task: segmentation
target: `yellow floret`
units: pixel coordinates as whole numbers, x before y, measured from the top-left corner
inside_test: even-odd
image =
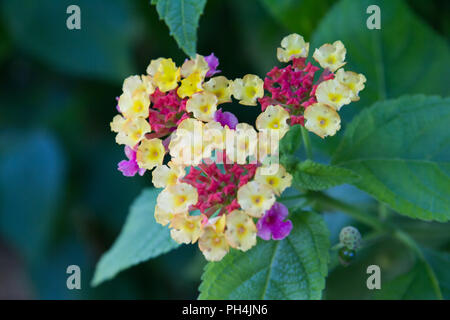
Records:
[[[147,139],[143,140],[139,146],[137,150],[136,158],[138,164],[140,168],[144,168],[150,170],[157,166],[162,164],[165,154],[165,149],[163,145],[161,140],[157,138],[154,138],[149,140]]]
[[[166,59],[164,58],[157,58],[159,59],[155,59],[151,60],[151,61],[146,70],[147,74],[151,76],[152,77],[154,77],[157,72],[158,72],[162,61]]]
[[[237,199],[239,204],[244,211],[251,216],[258,218],[262,216],[266,210],[270,209],[275,201],[275,197],[273,192],[270,187],[265,184],[260,183],[256,181],[251,181],[246,184],[242,186],[238,189],[237,195]]]
[[[267,185],[276,193],[274,194],[280,195],[287,187],[291,186],[292,179],[292,175],[288,173],[282,165],[278,165],[278,169],[276,172],[268,174],[267,172],[268,170],[265,171],[263,167],[258,167],[255,174],[254,180]]]
[[[187,102],[186,107],[186,111],[193,113],[194,117],[198,119],[206,122],[212,120],[217,109],[217,99],[215,95],[211,93],[207,92],[200,92],[202,93],[197,93],[192,96]]]
[[[255,156],[257,154],[258,140],[258,135],[254,127],[246,123],[239,123],[236,127],[234,131],[234,140],[235,145],[231,151],[228,147],[227,149],[227,155],[232,159],[239,164],[244,164],[247,162],[247,158]]]
[[[210,80],[203,84],[204,90],[212,93],[216,96],[218,100],[218,104],[229,102],[231,102],[231,93],[232,81],[223,76],[218,76],[210,79]]]
[[[223,232],[217,232],[214,226],[209,225],[204,228],[204,232],[200,237],[198,244],[200,249],[205,257],[209,261],[219,261],[227,254],[229,250],[229,246],[226,240],[225,236]]]
[[[263,97],[264,93],[263,87],[264,83],[262,79],[255,75],[247,74],[241,79],[237,79],[233,81],[232,92],[235,98],[238,99],[240,104],[252,106],[256,105],[257,99]]]
[[[326,68],[333,72],[342,67],[345,63],[346,49],[341,41],[336,41],[332,44],[326,44],[322,45],[319,49],[316,49],[312,57],[319,63],[322,68]]]
[[[110,125],[112,131],[117,132],[116,141],[119,144],[123,144],[133,148],[145,137],[145,134],[151,131],[151,127],[147,120],[143,118],[132,118],[128,119],[124,118],[120,115],[116,115]]]
[[[139,95],[132,96],[129,92],[123,92],[119,98],[118,104],[119,106],[120,112],[128,118],[133,118],[140,117],[147,118],[149,114],[150,99],[147,93],[143,92]]]
[[[164,226],[168,224],[173,218],[174,216],[170,211],[166,211],[162,208],[160,206],[156,205],[155,208],[154,215],[156,222]]]
[[[309,43],[305,43],[304,38],[299,35],[294,33],[287,36],[283,38],[281,44],[281,48],[277,48],[277,57],[280,62],[289,62],[293,58],[304,58],[308,56],[309,48]]]
[[[196,204],[198,200],[198,194],[196,189],[192,185],[185,183],[176,183],[178,184],[168,186],[164,189],[160,193],[157,198],[157,205],[167,211],[171,212],[175,214],[180,213],[187,212],[190,206]]]
[[[171,237],[178,243],[183,243],[187,244],[191,243],[195,243],[203,232],[202,226],[202,222],[203,216],[191,216],[183,213],[175,215],[171,222],[170,227],[172,227],[171,233]]]
[[[182,121],[178,126],[176,131],[172,135],[169,145],[169,151],[173,162],[180,165],[197,165],[202,159],[204,154],[203,135],[203,122],[196,119],[189,118]]]
[[[304,115],[305,119],[305,128],[323,138],[327,136],[333,136],[340,128],[340,118],[336,111],[332,108],[326,105],[320,103],[316,103],[306,108]]]
[[[203,90],[202,85],[203,79],[204,79],[199,72],[195,72],[191,74],[186,78],[181,81],[181,86],[177,89],[177,93],[179,97],[183,98],[192,96],[195,93],[199,92]]]
[[[159,165],[153,170],[152,175],[152,179],[153,185],[157,188],[163,188],[169,185],[172,185],[177,183],[179,179],[185,175],[185,171],[182,166],[176,165],[172,162],[169,162],[168,165]]]
[[[257,117],[256,122],[256,126],[259,131],[266,130],[272,130],[278,133],[280,140],[290,128],[286,121],[290,118],[289,113],[285,109],[278,105],[271,105],[266,108],[266,110]]]
[[[325,104],[339,111],[342,106],[351,103],[351,97],[353,94],[351,90],[341,83],[336,79],[325,81],[319,84],[316,91],[316,98],[319,103]]]
[[[153,77],[154,84],[158,87],[160,91],[165,92],[175,89],[178,85],[178,81],[180,80],[180,68],[177,68],[175,64],[170,57],[169,59],[160,58],[151,62],[147,69],[147,73]]]
[[[363,90],[365,86],[366,78],[363,74],[358,74],[354,72],[348,71],[344,71],[344,69],[339,69],[336,74],[336,79],[342,84],[348,88],[351,92],[351,100],[354,101],[358,101],[359,99],[359,95],[358,97],[359,92]]]
[[[111,123],[110,122],[111,131],[118,133],[123,131],[125,126],[125,123],[128,121],[124,117],[120,115],[116,115],[113,119]]]
[[[205,59],[202,55],[197,54],[195,59],[186,60],[183,64],[181,68],[181,74],[185,79],[194,73],[198,73],[203,80],[205,76],[209,69],[209,66]]]
[[[242,251],[247,251],[256,244],[256,239],[257,229],[251,217],[242,211],[238,210],[234,210],[227,216],[225,236],[227,240],[229,245],[234,248],[238,249]]]
[[[214,121],[210,121],[204,125],[203,136],[203,147],[205,156],[209,155],[214,149],[223,150],[225,146],[225,128],[218,122]]]
[[[139,95],[144,92],[148,94],[149,95],[153,93],[154,91],[154,87],[152,83],[151,78],[152,77],[144,75],[138,76],[139,75],[136,75],[128,77],[124,80],[122,87],[122,91],[130,93],[132,96]]]

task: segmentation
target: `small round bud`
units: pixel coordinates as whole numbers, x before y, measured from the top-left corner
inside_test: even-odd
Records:
[[[361,245],[361,235],[359,231],[355,228],[351,226],[347,226],[342,229],[339,236],[340,241],[342,245],[351,250],[357,250]]]
[[[342,247],[338,252],[339,259],[341,263],[345,266],[346,266],[354,259],[356,254],[354,250],[351,250],[345,247]]]

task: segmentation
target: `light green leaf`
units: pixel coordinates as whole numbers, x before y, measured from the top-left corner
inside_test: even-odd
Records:
[[[323,190],[337,185],[354,182],[358,179],[358,175],[351,170],[334,166],[317,163],[310,160],[306,160],[297,164],[294,171],[290,173],[293,175],[293,186],[311,190]]]
[[[447,273],[450,267],[450,255],[446,253],[442,253],[424,249],[427,262],[417,261],[414,267],[408,272],[399,276],[386,284],[383,284],[381,290],[375,293],[374,297],[377,299],[390,300],[420,300],[439,299],[433,287],[433,280],[430,276],[428,268],[431,267],[437,278],[439,288],[442,293],[444,299],[450,299],[450,278]]]
[[[450,52],[448,43],[417,17],[402,0],[392,0],[388,1],[376,0],[341,0],[329,12],[321,22],[313,37],[311,50],[325,43],[331,43],[340,39],[344,44],[347,50],[345,69],[364,74],[367,79],[366,88],[360,94],[361,102],[343,108],[341,114],[345,116],[361,107],[366,107],[377,100],[397,97],[404,94],[413,94],[418,93],[448,95],[450,91],[447,83],[443,79],[450,79],[450,69],[447,64],[450,59]],[[366,21],[369,16],[365,11],[369,5],[379,5],[381,12],[381,30],[369,30],[366,25]]]
[[[80,0],[75,2],[70,0],[42,0],[38,2],[30,0],[22,1],[2,1],[1,5],[3,22],[13,43],[26,53],[31,55],[60,71],[83,76],[89,76],[104,79],[119,81],[134,70],[131,59],[131,50],[135,27],[128,2],[124,0],[109,1],[105,10],[105,2],[101,0]],[[69,30],[66,26],[66,21],[71,14],[66,13],[67,8],[73,4],[79,5],[81,12],[81,29]]]
[[[158,256],[178,247],[177,243],[171,239],[168,228],[162,226],[157,223],[154,218],[154,209],[156,202],[158,191],[154,189],[145,189],[132,205],[128,216],[124,226],[119,236],[116,240],[111,249],[104,254],[97,265],[92,283],[95,286],[107,280],[111,279],[121,271],[137,264]]]
[[[246,252],[232,250],[222,261],[208,263],[203,273],[199,299],[320,299],[325,285],[325,278],[328,272],[327,265],[329,257],[329,234],[323,219],[318,214],[310,212],[296,212],[290,216],[294,227],[289,236],[281,241],[266,241],[259,239],[257,246]]]
[[[160,18],[163,19],[169,28],[171,34],[175,39],[178,45],[188,56],[192,57],[196,55],[197,30],[200,18],[206,4],[206,0],[152,0],[151,4],[156,4],[156,8]]]
[[[450,98],[431,97],[416,95],[377,103],[362,112],[348,127],[341,144],[334,156],[332,163],[351,169],[362,177],[354,184],[369,193],[379,200],[388,204],[395,210],[410,217],[444,222],[450,219],[450,145],[450,132],[447,127],[450,120]]]

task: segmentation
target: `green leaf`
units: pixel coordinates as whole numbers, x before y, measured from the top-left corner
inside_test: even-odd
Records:
[[[268,11],[284,26],[290,31],[302,34],[303,36],[308,35],[312,32],[320,18],[325,14],[332,1],[328,0],[323,1],[307,0],[261,0],[261,1]]]
[[[170,31],[170,35],[174,37],[178,45],[188,56],[192,57],[196,55],[197,30],[200,18],[206,4],[206,0],[152,0],[151,4],[156,4],[156,8],[160,18],[164,20]]]
[[[279,150],[280,154],[285,155],[289,154],[291,155],[295,153],[301,145],[302,141],[301,125],[299,124],[295,124],[297,125],[292,126],[282,139],[281,138],[280,143]]]
[[[341,144],[332,159],[332,163],[353,170],[362,177],[354,184],[372,195],[380,201],[384,202],[400,213],[411,217],[425,220],[448,221],[450,217],[450,149],[450,132],[447,127],[450,120],[450,98],[431,97],[416,95],[377,103],[362,112],[347,128]]]
[[[364,74],[367,79],[366,88],[360,93],[361,101],[342,108],[340,115],[347,121],[357,112],[361,109],[380,99],[395,98],[405,94],[413,94],[417,93],[446,95],[450,93],[448,83],[442,79],[450,79],[450,69],[447,64],[450,59],[450,52],[448,43],[415,15],[403,1],[399,0],[384,1],[380,0],[341,0],[329,12],[321,22],[313,37],[311,51],[325,43],[331,43],[337,40],[341,40],[347,49],[345,69]],[[381,30],[369,30],[366,25],[366,21],[370,15],[365,13],[368,5],[378,5],[381,10]],[[426,42],[429,46],[423,45]]]
[[[433,248],[439,248],[445,246],[446,244],[450,244],[450,224],[448,223],[431,222],[413,219],[399,215],[391,216],[390,219],[392,223],[411,236],[416,242],[420,243],[425,246]]]
[[[377,299],[390,300],[414,300],[437,299],[441,298],[437,296],[433,287],[433,280],[430,276],[427,263],[430,263],[430,265],[437,277],[439,287],[444,299],[450,299],[450,278],[448,272],[450,265],[450,255],[447,253],[442,253],[429,250],[424,250],[426,254],[427,262],[417,261],[413,268],[408,272],[399,276],[387,283],[382,285],[381,290],[375,293],[374,297]]]
[[[83,76],[90,76],[98,78],[119,81],[133,71],[131,53],[133,34],[136,26],[127,0],[110,1],[105,10],[105,2],[101,0],[80,0],[75,2],[70,0],[43,0],[38,2],[31,0],[24,1],[1,1],[3,22],[13,43],[25,52],[50,65],[57,70]],[[79,5],[81,12],[81,30],[69,30],[66,26],[66,21],[71,14],[66,13],[67,8],[73,4]],[[20,11],[20,19],[16,17]]]
[[[437,298],[433,291],[430,279],[427,273],[425,264],[421,262],[417,262],[415,266],[407,273],[399,276],[386,284],[382,285],[381,290],[375,293],[374,297],[379,300],[408,300],[431,299],[435,299]]]
[[[299,124],[292,126],[282,139],[280,140],[279,149],[280,159],[280,163],[285,167],[288,172],[294,171],[298,161],[294,154],[300,146],[302,142],[302,132],[301,127]]]
[[[328,269],[327,265],[329,257],[329,234],[323,219],[316,213],[299,211],[290,216],[294,226],[289,236],[281,241],[266,241],[259,239],[259,243],[253,248],[247,252],[232,250],[221,262],[210,262],[205,268],[200,287],[200,294],[199,299],[320,299],[324,287]]]
[[[111,279],[121,271],[137,264],[158,256],[178,247],[177,243],[171,239],[168,228],[162,226],[157,223],[153,216],[158,191],[154,189],[145,189],[132,205],[123,229],[110,250],[103,255],[98,264],[91,284],[95,286],[107,280]]]
[[[49,244],[51,231],[61,199],[64,194],[65,170],[65,161],[61,147],[57,140],[48,132],[37,131],[23,134],[19,134],[11,132],[3,132],[0,136],[0,235],[13,244],[28,261],[41,259],[43,253]]]
[[[438,281],[441,292],[444,299],[449,300],[450,298],[450,272],[449,274],[450,266],[450,254],[446,252],[440,252],[424,248],[421,248],[425,258],[428,263],[433,271]]]
[[[297,164],[295,171],[291,172],[293,176],[293,182],[294,186],[311,190],[323,190],[337,185],[354,182],[358,179],[358,175],[351,170],[334,166],[317,163],[310,160],[306,160]]]

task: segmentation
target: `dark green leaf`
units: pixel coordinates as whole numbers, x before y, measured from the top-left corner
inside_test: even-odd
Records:
[[[384,1],[380,0],[341,0],[334,6],[322,20],[313,37],[310,49],[311,53],[323,44],[341,40],[344,44],[347,50],[345,70],[362,73],[367,77],[366,87],[360,94],[360,100],[342,108],[339,113],[342,120],[342,129],[346,126],[356,114],[376,101],[399,97],[405,94],[438,94],[446,97],[450,92],[447,83],[441,80],[450,78],[450,69],[447,64],[450,59],[450,52],[448,42],[436,33],[410,10],[403,0]],[[370,15],[365,12],[370,5],[379,5],[381,12],[381,29],[368,30],[366,23]],[[328,137],[325,142],[317,137],[312,137],[313,143],[320,142],[314,145],[331,155],[343,136],[339,133],[332,137]],[[430,45],[425,47],[424,42]]]
[[[323,219],[317,214],[310,212],[295,212],[291,217],[294,227],[289,236],[281,241],[266,241],[259,239],[258,245],[247,252],[232,250],[222,261],[208,264],[202,277],[202,283],[199,289],[201,293],[198,299],[320,299],[325,285],[325,278],[327,274],[327,265],[329,257],[329,234]]]
[[[306,160],[297,164],[294,171],[290,173],[293,175],[293,186],[311,190],[323,190],[337,185],[354,182],[358,179],[358,175],[351,170],[334,166],[317,163],[310,160]]]
[[[302,142],[301,124],[297,124],[293,126],[292,126],[282,139],[280,140],[280,144],[279,151],[281,155],[294,154],[295,150],[296,152],[300,146]]]
[[[383,1],[379,0],[341,0],[329,12],[321,22],[313,37],[312,50],[324,43],[331,43],[337,40],[341,40],[347,49],[346,64],[345,69],[365,74],[367,80],[366,87],[361,94],[361,101],[357,106],[366,107],[379,99],[394,98],[404,94],[418,93],[448,95],[450,91],[447,83],[441,79],[450,79],[450,69],[448,65],[450,55],[449,44],[418,18],[414,14],[402,0]],[[369,30],[366,25],[366,20],[370,15],[365,13],[369,5],[379,5],[381,12],[381,30]],[[342,109],[344,113],[355,108],[353,104]],[[423,46],[424,42],[430,46]]]
[[[430,250],[431,249],[422,248],[422,251],[426,260],[429,264],[433,271],[436,276],[443,298],[447,300],[450,299],[450,272],[449,274],[450,266],[450,254],[446,252],[441,252]]]
[[[425,246],[435,248],[440,248],[450,243],[450,224],[448,223],[431,222],[413,219],[399,215],[395,215],[390,217],[391,221],[396,225],[402,230],[409,234],[416,242],[420,243]]]
[[[341,144],[334,156],[332,163],[351,169],[362,177],[354,184],[379,200],[388,204],[395,210],[410,217],[426,220],[446,221],[450,220],[450,200],[448,196],[450,192],[450,132],[447,127],[450,120],[450,99],[417,95],[377,103],[362,112],[350,125],[347,129]]]
[[[197,31],[200,17],[206,4],[206,0],[152,0],[151,4],[156,4],[156,8],[160,18],[163,19],[169,28],[171,34],[175,39],[179,46],[188,56],[193,57],[196,53]]]
[[[447,273],[450,267],[450,255],[446,253],[441,253],[424,249],[427,262],[418,261],[412,269],[408,272],[399,276],[391,281],[383,285],[380,291],[375,294],[375,298],[379,299],[406,300],[438,299],[433,284],[433,280],[430,276],[430,272],[429,267],[435,273],[438,283],[439,289],[445,299],[450,299],[450,278]]]
[[[179,246],[177,243],[171,239],[168,228],[162,226],[156,223],[153,215],[158,191],[154,189],[146,189],[142,193],[135,201],[131,207],[129,215],[125,224],[119,236],[110,250],[104,254],[97,265],[92,284],[94,286],[112,278],[121,271],[137,264],[158,256],[171,250]]]
[[[14,43],[23,50],[59,70],[79,75],[119,80],[132,72],[131,53],[131,41],[133,37],[133,21],[129,6],[125,0],[110,1],[105,8],[105,2],[101,0],[81,0],[77,1],[63,0],[56,1],[50,0],[35,1],[31,0],[23,1],[2,1],[1,5],[3,21]],[[79,5],[81,12],[81,30],[69,30],[66,26],[66,20],[71,15],[66,13],[66,9],[73,4]]]
[[[300,33],[305,36],[310,34],[319,20],[326,12],[332,1],[328,0],[323,1],[307,0],[261,0],[263,4],[272,15],[284,26],[289,30],[293,32]]]
[[[421,262],[417,262],[415,266],[407,273],[399,276],[393,280],[382,286],[381,290],[375,293],[375,298],[381,300],[408,300],[431,299],[435,299],[437,298],[433,292],[433,288],[429,277],[426,271],[426,266]]]

